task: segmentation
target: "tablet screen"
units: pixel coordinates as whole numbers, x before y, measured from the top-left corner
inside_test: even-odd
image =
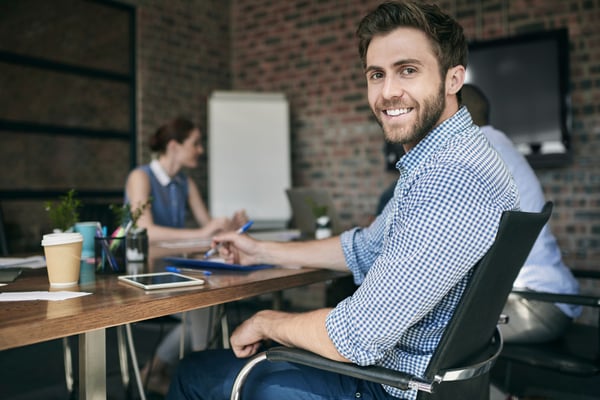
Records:
[[[153,273],[136,275],[120,276],[119,279],[123,281],[148,290],[154,289],[169,288],[194,285],[201,285],[205,283],[204,279],[200,279],[169,272],[165,272],[163,273]]]

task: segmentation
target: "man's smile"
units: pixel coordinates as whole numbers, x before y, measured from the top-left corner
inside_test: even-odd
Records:
[[[398,108],[396,109],[388,109],[384,110],[384,113],[389,116],[397,116],[409,113],[412,109],[413,108]]]

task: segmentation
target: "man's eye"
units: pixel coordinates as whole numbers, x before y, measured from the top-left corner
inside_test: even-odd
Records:
[[[402,69],[401,73],[404,75],[410,75],[415,73],[418,71],[415,68],[411,67],[406,67]]]
[[[371,74],[370,77],[371,80],[377,80],[382,78],[383,76],[384,75],[380,72],[375,72]]]

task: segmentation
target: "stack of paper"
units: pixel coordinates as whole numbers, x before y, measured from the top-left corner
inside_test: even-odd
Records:
[[[42,256],[31,256],[33,257],[19,258],[0,257],[0,269],[17,267],[24,268],[29,268],[33,269],[38,268],[42,268],[46,267],[46,259]]]

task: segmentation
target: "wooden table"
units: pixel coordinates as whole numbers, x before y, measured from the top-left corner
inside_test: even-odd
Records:
[[[326,270],[302,268],[298,269],[270,268],[246,272],[230,271],[215,271],[207,278],[208,284],[202,287],[147,292],[141,289],[119,282],[116,275],[95,275],[92,264],[82,264],[80,285],[70,290],[91,292],[91,295],[63,301],[27,301],[2,303],[0,310],[0,350],[17,347],[79,334],[79,361],[80,399],[106,399],[105,332],[106,328],[248,298],[263,294],[338,278],[348,274]],[[50,291],[46,269],[25,270],[15,282],[3,287],[1,291]],[[162,265],[158,262],[148,270],[162,270]]]

